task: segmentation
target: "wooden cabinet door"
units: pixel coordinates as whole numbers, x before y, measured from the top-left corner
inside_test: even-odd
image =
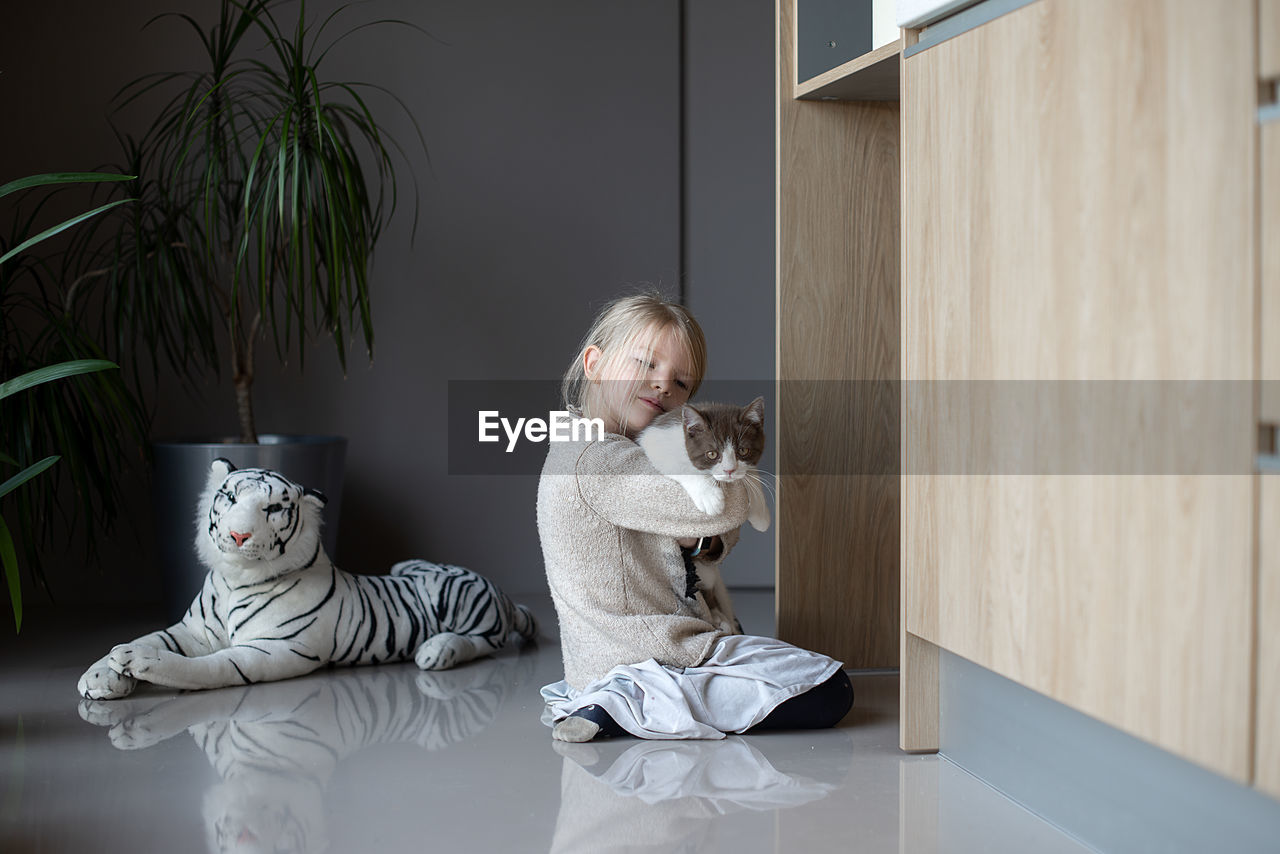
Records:
[[[1280,624],[1280,473],[1264,475],[1260,478],[1259,543],[1260,570],[1258,619],[1262,630],[1259,635],[1257,705],[1258,734],[1255,767],[1255,783],[1258,788],[1276,798],[1280,798],[1280,632],[1274,628]]]
[[[1258,525],[1259,551],[1257,688],[1255,782],[1259,789],[1280,799],[1280,472],[1271,471],[1260,476]],[[1280,241],[1276,240],[1280,232],[1280,120],[1269,120],[1260,125],[1260,198],[1258,232],[1261,241],[1260,300],[1261,318],[1262,390],[1260,421],[1270,430],[1280,424]],[[1273,3],[1272,30],[1262,29],[1280,41],[1280,3]],[[1280,64],[1270,70],[1280,75]],[[1273,52],[1280,55],[1280,43]],[[1265,25],[1269,16],[1260,16]]]
[[[905,630],[1146,740],[1243,782],[1250,770],[1255,413],[1249,383],[1254,377],[1254,180],[1256,88],[1250,5],[1151,0],[1042,0],[903,60],[904,231],[903,324],[904,415],[903,560]]]

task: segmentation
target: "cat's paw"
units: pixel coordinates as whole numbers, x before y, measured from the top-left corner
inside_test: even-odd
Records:
[[[130,676],[119,673],[109,665],[108,659],[104,659],[88,669],[80,678],[77,684],[78,695],[87,700],[112,700],[128,696],[135,689],[137,682]]]
[[[723,511],[725,502],[724,494],[716,483],[712,482],[694,491],[690,491],[690,497],[697,508],[704,513],[710,515],[718,515]]]
[[[134,679],[146,680],[149,673],[161,662],[160,650],[151,647],[131,644],[122,644],[113,648],[107,658],[107,663],[111,670],[120,675]]]

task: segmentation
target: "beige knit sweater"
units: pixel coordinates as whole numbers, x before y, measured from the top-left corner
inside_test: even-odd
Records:
[[[723,485],[726,499],[723,513],[710,517],[696,508],[681,485],[657,472],[639,446],[623,436],[608,434],[602,441],[551,443],[538,489],[537,522],[550,589],[558,615],[566,680],[577,691],[618,665],[638,663],[652,658],[667,666],[686,667],[702,664],[723,632],[718,629],[702,593],[686,599],[686,573],[676,538],[720,535],[725,543],[724,557],[736,542],[747,512],[748,499],[742,483]]]

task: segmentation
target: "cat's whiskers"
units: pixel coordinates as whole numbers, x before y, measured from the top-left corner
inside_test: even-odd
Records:
[[[776,475],[757,469],[747,471],[745,476],[753,482],[760,486],[769,496],[773,501],[776,507],[776,490],[775,485],[765,480],[764,475],[768,474],[776,480]]]
[[[771,494],[775,494],[777,477],[768,472],[754,471],[750,473],[750,477],[764,488],[769,490]]]

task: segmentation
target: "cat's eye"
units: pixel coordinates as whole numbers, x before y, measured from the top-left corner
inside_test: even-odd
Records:
[[[738,450],[738,455],[741,457],[745,457],[749,456],[753,453],[754,449],[749,446],[741,446]]]
[[[707,450],[706,455],[707,459],[712,460],[718,459],[720,455],[718,451],[712,450]]]
[[[275,504],[267,505],[264,509],[264,511],[269,514],[280,512],[283,508],[282,504],[277,503],[273,503]]]

